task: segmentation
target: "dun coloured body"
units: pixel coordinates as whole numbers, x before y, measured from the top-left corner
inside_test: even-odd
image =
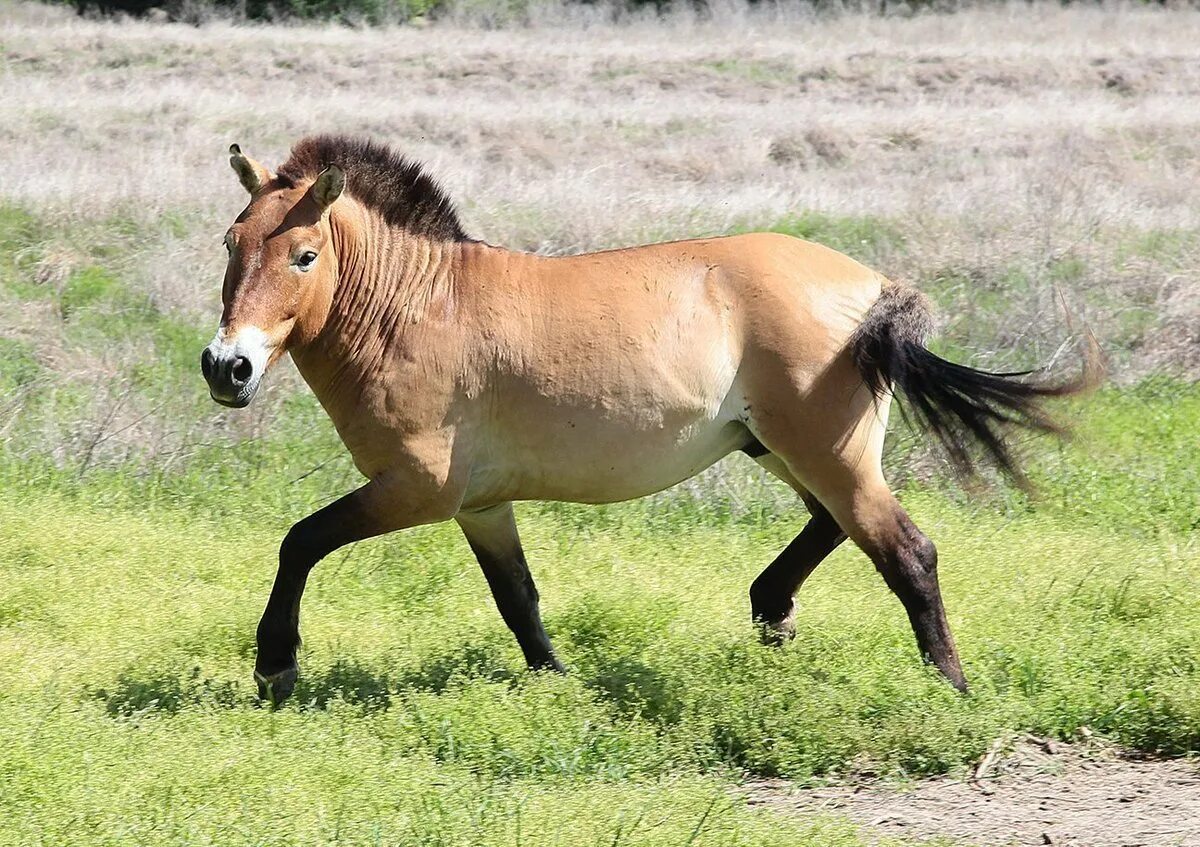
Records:
[[[456,519],[480,563],[501,613],[532,667],[562,669],[540,621],[537,592],[521,548],[511,502],[529,498],[601,503],[646,496],[687,478],[740,449],[796,490],[812,513],[808,525],[750,587],[752,614],[772,639],[793,631],[793,594],[822,559],[849,536],[868,555],[908,611],[921,651],[958,689],[966,685],[938,590],[936,550],[889,492],[880,464],[891,391],[906,393],[916,417],[968,468],[968,442],[977,439],[1005,469],[1016,472],[1002,438],[1006,424],[1051,428],[1036,406],[1043,396],[1077,391],[1083,383],[1052,387],[953,365],[923,348],[929,313],[921,295],[826,247],[773,233],[695,240],[554,258],[511,251],[467,239],[448,200],[419,167],[368,141],[320,135],[302,140],[276,174],[231,147],[231,162],[252,199],[225,237],[229,251],[220,328],[201,361],[214,400],[235,407],[250,403],[267,369],[287,351],[329,415],[367,484],[293,526],[281,545],[278,575],[257,633],[256,676],[262,696],[281,701],[296,683],[300,599],[310,570],[323,556],[350,542],[421,524]]]

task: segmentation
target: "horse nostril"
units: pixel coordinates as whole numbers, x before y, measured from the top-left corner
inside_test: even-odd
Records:
[[[249,359],[245,357],[239,356],[234,361],[231,373],[235,381],[242,384],[247,383],[251,378],[253,371],[253,367]]]
[[[200,363],[203,376],[207,379],[211,379],[213,373],[214,363],[214,357],[210,349],[206,348],[202,353]]]

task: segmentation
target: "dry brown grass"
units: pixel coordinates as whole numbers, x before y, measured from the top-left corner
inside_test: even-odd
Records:
[[[1195,46],[1200,11],[1018,5],[907,19],[852,15],[817,21],[770,11],[754,14],[732,3],[712,20],[633,21],[621,26],[548,23],[501,32],[455,25],[364,30],[324,26],[171,25],[85,21],[46,7],[8,6],[0,12],[1,202],[80,222],[116,216],[133,221],[138,233],[107,261],[161,303],[206,324],[214,321],[223,256],[218,237],[244,200],[223,153],[232,140],[271,164],[303,133],[328,130],[372,134],[426,161],[458,199],[471,233],[518,248],[558,252],[772,225],[788,214],[814,210],[836,218],[881,218],[903,241],[848,248],[890,275],[916,280],[939,297],[951,340],[971,350],[974,364],[1012,365],[1053,358],[1065,333],[1058,292],[1107,342],[1123,380],[1160,368],[1200,374],[1200,288],[1197,284],[1200,162],[1200,67]],[[48,250],[47,277],[66,274],[83,259],[81,245],[61,242]],[[52,327],[27,308],[14,332],[51,350]],[[111,380],[112,361],[100,355],[95,379]],[[183,217],[176,227],[156,225],[167,213]]]

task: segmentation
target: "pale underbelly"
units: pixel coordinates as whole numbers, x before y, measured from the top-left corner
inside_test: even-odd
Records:
[[[701,422],[680,431],[607,433],[603,431],[584,437],[561,439],[541,450],[526,444],[514,445],[500,441],[476,459],[462,508],[475,508],[510,500],[550,500],[586,503],[608,503],[634,499],[653,494],[689,478],[747,444],[751,436],[741,423],[727,419]]]

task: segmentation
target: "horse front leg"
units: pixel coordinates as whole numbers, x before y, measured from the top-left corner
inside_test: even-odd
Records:
[[[511,503],[503,503],[485,509],[459,512],[456,519],[480,565],[502,617],[516,638],[530,669],[549,669],[561,672],[565,669],[556,657],[540,617],[538,593],[522,549]]]
[[[309,573],[316,564],[332,552],[350,543],[420,524],[443,520],[452,516],[456,508],[455,500],[444,491],[433,497],[413,498],[408,487],[384,475],[296,523],[285,536],[279,551],[279,565],[271,593],[257,629],[257,654],[254,674],[260,698],[278,705],[291,694],[298,676],[297,650],[300,644],[299,617],[301,601]]]

